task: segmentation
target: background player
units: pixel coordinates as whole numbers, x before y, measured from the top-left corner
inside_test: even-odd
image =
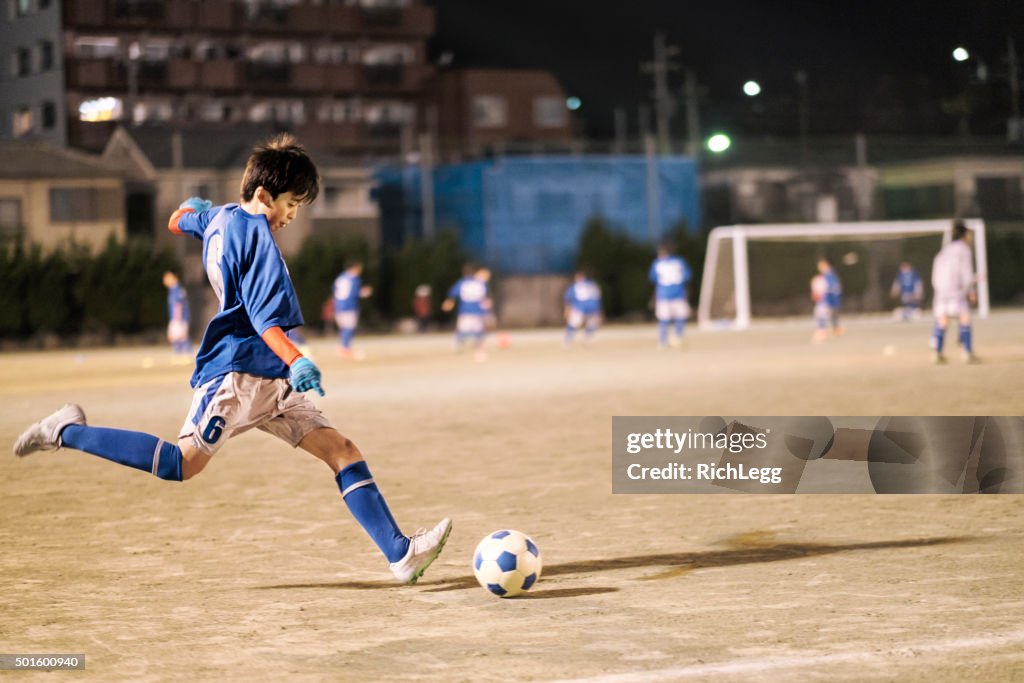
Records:
[[[892,284],[891,291],[891,297],[899,300],[900,305],[894,313],[903,321],[908,321],[919,316],[921,303],[923,299],[923,282],[919,274],[907,260],[900,263],[899,270]]]
[[[455,340],[456,350],[460,350],[466,338],[473,340],[476,361],[486,360],[486,354],[483,348],[488,315],[492,314],[492,303],[490,298],[488,285],[491,275],[489,269],[468,264],[463,268],[463,277],[452,286],[442,306],[442,311],[449,312],[457,307],[457,314]]]
[[[172,350],[177,357],[190,361],[192,347],[189,332],[190,313],[186,290],[180,283],[178,278],[172,271],[166,271],[163,276],[163,283],[168,291],[167,301],[169,322],[167,329],[167,337],[172,346]]]
[[[363,263],[353,260],[335,280],[333,286],[333,300],[335,321],[339,330],[339,344],[338,353],[342,358],[359,359],[353,351],[351,347],[358,323],[360,299],[367,298],[372,295],[372,287],[362,285],[361,277],[363,270]]]
[[[88,426],[83,410],[75,404],[66,406],[26,429],[14,446],[16,456],[67,446],[173,481],[187,480],[202,471],[226,441],[256,427],[307,451],[329,465],[348,509],[385,555],[397,580],[413,584],[440,552],[452,527],[446,518],[429,531],[418,532],[410,538],[401,533],[358,448],[334,428],[304,392],[314,390],[323,395],[319,369],[292,344],[285,333],[303,322],[297,297],[273,233],[285,228],[295,217],[300,206],[316,199],[320,182],[314,163],[290,136],[282,136],[251,154],[241,184],[241,203],[212,208],[210,202],[196,198],[187,199],[169,220],[169,230],[201,239],[208,278],[220,302],[219,312],[209,323],[201,345],[191,383],[196,391],[176,445],[145,433]]]
[[[943,350],[945,333],[951,317],[957,317],[959,324],[959,340],[965,362],[972,363],[978,360],[973,351],[973,345],[970,306],[976,302],[973,257],[970,246],[974,236],[961,221],[956,221],[953,226],[951,242],[942,248],[934,259],[932,269],[932,284],[934,292],[933,310],[935,321],[931,342],[933,362],[938,363],[946,362]]]
[[[831,328],[831,333],[836,336],[842,335],[844,331],[839,321],[839,313],[842,302],[842,287],[841,282],[830,261],[825,258],[820,258],[817,264],[818,271],[824,282],[824,293],[822,300],[824,307],[820,311],[827,316],[827,324],[824,329]],[[819,334],[816,330],[816,342]]]
[[[811,299],[814,304],[813,315],[815,323],[815,330],[812,336],[812,343],[822,343],[828,338],[831,318],[831,310],[826,301],[826,296],[828,285],[824,276],[819,273],[811,277],[810,286]]]
[[[690,315],[690,308],[687,299],[687,287],[691,277],[691,271],[684,257],[673,255],[669,245],[663,245],[658,248],[657,257],[652,263],[649,273],[649,279],[655,286],[655,312],[658,323],[658,349],[665,349],[670,344],[675,347],[681,346],[685,322]],[[674,321],[674,336],[669,340],[669,325]]]
[[[581,327],[585,329],[584,334],[584,343],[590,343],[602,320],[601,292],[599,286],[587,277],[586,273],[582,271],[577,271],[574,276],[574,281],[566,290],[564,297],[566,325],[563,346],[567,348],[573,344],[575,334]]]

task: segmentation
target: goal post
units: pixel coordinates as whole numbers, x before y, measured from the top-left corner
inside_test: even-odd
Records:
[[[953,219],[930,220],[830,223],[814,223],[724,226],[715,228],[709,233],[698,311],[698,324],[701,329],[746,329],[753,318],[786,315],[810,314],[808,283],[815,270],[817,258],[826,257],[834,264],[844,287],[844,312],[878,312],[895,308],[896,302],[888,297],[889,289],[901,261],[908,261],[917,269],[925,286],[925,308],[929,302],[932,259],[939,249],[951,240]],[[979,318],[986,318],[989,311],[985,225],[981,219],[967,219],[963,222],[973,232]]]

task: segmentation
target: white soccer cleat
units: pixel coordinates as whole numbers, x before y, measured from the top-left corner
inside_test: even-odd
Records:
[[[452,522],[448,517],[440,521],[432,530],[421,529],[411,536],[409,548],[405,557],[389,566],[398,581],[403,584],[415,584],[420,577],[441,552],[452,528]]]
[[[55,450],[61,446],[60,437],[61,431],[70,424],[86,425],[86,417],[81,407],[74,404],[67,404],[59,410],[28,427],[17,440],[14,446],[14,454],[20,458],[41,450]]]
[[[938,365],[945,364],[946,360],[945,356],[940,352],[936,350],[933,350],[931,356],[932,363]]]
[[[965,349],[961,349],[961,358],[965,364],[976,364],[980,362],[979,358],[972,352],[968,351]]]

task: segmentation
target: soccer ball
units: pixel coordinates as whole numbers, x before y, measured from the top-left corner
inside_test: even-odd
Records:
[[[474,573],[480,585],[495,595],[502,597],[512,597],[530,589],[541,576],[542,564],[540,553],[535,543],[523,533],[513,530],[500,530],[487,535],[478,545],[474,554],[473,565]]]

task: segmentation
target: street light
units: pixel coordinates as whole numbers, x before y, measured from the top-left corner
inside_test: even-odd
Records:
[[[963,62],[969,59],[970,55],[968,51],[964,48],[959,46],[953,50],[952,55],[955,60],[959,62]]]
[[[761,87],[757,81],[749,80],[743,84],[743,91],[747,96],[751,97],[755,97],[761,93]]]
[[[709,137],[706,143],[707,149],[713,153],[719,154],[727,150],[731,145],[731,139],[727,134],[721,133],[716,133]]]

